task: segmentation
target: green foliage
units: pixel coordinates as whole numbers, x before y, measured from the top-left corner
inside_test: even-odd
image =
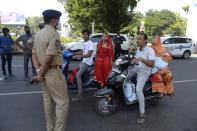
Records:
[[[12,36],[12,38],[14,41],[18,38],[16,36]]]
[[[146,14],[146,19],[145,24],[146,32],[150,35],[152,36],[158,34],[158,35],[162,35],[164,30],[168,28],[169,28],[170,25],[173,24],[176,18],[176,17],[175,13],[172,12],[168,10],[157,11],[149,10]]]
[[[102,0],[102,2],[99,7],[101,7],[98,9],[98,13],[100,17],[100,21],[105,29],[109,31],[114,33],[118,32],[123,28],[127,26],[132,20],[132,12],[134,8],[137,4],[138,0]]]
[[[149,10],[144,17],[140,12],[133,13],[133,8],[137,5],[138,0],[65,0],[65,8],[69,15],[69,22],[73,31],[73,36],[79,36],[82,29],[87,28],[91,29],[92,23],[94,20],[95,24],[95,32],[101,32],[106,31],[116,33],[116,32],[129,33],[135,35],[139,30],[140,24],[141,26],[141,21],[145,21],[145,32],[150,36],[157,35],[155,34],[161,35],[165,33],[174,33],[177,35],[184,35],[186,28],[186,20],[179,15],[173,12],[166,9],[161,11]]]
[[[95,24],[95,31],[98,32],[102,31],[117,32],[121,30],[123,28],[127,26],[132,19],[132,11],[137,4],[138,0],[66,0],[65,3],[65,8],[66,10],[69,14],[69,22],[71,25],[72,30],[73,28],[73,33],[78,35],[80,34],[82,29],[85,28],[90,28],[91,30],[91,25],[94,20]]]
[[[137,34],[137,33],[139,30],[140,24],[141,26],[141,21],[145,21],[145,18],[143,14],[139,12],[135,12],[134,14],[133,12],[132,21],[128,24],[129,25],[121,29],[121,32],[124,33],[130,33],[132,35]]]
[[[63,37],[61,37],[60,39],[61,41],[62,46],[63,45],[67,43],[69,43],[75,41],[75,39]]]
[[[129,34],[131,34],[131,36],[135,36],[138,32],[141,24],[141,20],[145,22],[145,32],[148,34],[149,38],[157,34],[160,35],[166,34],[185,35],[187,22],[186,20],[187,19],[182,17],[178,14],[168,10],[163,10],[159,11],[155,10],[149,10],[146,14],[145,16],[139,12],[137,12],[133,13],[132,21],[125,27],[121,29],[121,32]]]
[[[39,26],[38,25],[42,23],[43,23],[43,17],[39,17],[35,16],[36,17],[30,17],[26,19],[26,25],[30,26],[32,31],[35,33],[38,31],[39,31]]]
[[[186,32],[187,22],[186,18],[182,18],[179,14],[176,14],[176,18],[174,23],[171,25],[170,25],[169,29],[165,30],[168,32],[171,32],[175,35],[180,35],[178,36],[183,35],[185,35]]]
[[[164,10],[158,11],[149,10],[146,14],[145,19],[145,29],[146,33],[150,36],[159,35],[163,35],[165,33],[175,33],[177,35],[183,35],[185,34],[186,26],[186,20],[179,15],[173,12],[168,10]]]
[[[68,11],[69,15],[69,22],[71,25],[72,31],[73,29],[74,34],[79,35],[81,34],[81,30],[84,28],[91,28],[91,24],[93,21],[93,13],[95,8],[94,7],[94,2],[86,0],[67,0],[65,4],[65,9]]]

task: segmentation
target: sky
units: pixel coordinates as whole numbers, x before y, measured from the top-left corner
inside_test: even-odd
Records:
[[[46,9],[55,9],[61,11],[63,13],[64,13],[64,9],[62,4],[57,2],[57,0],[0,0],[0,11],[3,12],[8,12],[6,11],[13,12],[11,11],[18,12],[22,12],[26,14],[24,15],[28,17],[31,16],[42,16],[42,12]]]
[[[186,16],[186,14],[183,10],[182,7],[186,5],[191,3],[191,2],[195,0],[140,0],[140,1],[137,6],[135,10],[136,11],[142,12],[143,14],[150,9],[157,10],[168,9],[174,12],[180,13],[181,16]]]
[[[0,0],[0,11],[3,12],[11,11],[20,12],[24,12],[27,17],[32,16],[42,16],[42,11],[46,9],[55,9],[61,11],[63,14],[64,12],[63,4],[62,6],[61,3],[58,3],[57,0]],[[185,14],[185,13],[182,9],[183,6],[190,3],[193,0],[140,0],[140,1],[135,9],[135,11],[139,11],[143,13],[145,13],[147,10],[152,9],[160,10],[165,8],[181,14],[183,17]]]

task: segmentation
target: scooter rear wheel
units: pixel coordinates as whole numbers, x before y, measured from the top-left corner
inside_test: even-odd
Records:
[[[97,98],[95,104],[95,109],[98,115],[102,116],[105,117],[103,116],[108,116],[114,113],[119,107],[119,101],[118,103],[117,99],[113,99],[110,101],[109,102],[108,98],[104,97],[102,98]]]

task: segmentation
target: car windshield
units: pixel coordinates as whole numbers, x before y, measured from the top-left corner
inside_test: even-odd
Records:
[[[161,43],[162,43],[168,38],[165,37],[160,37]]]
[[[99,42],[99,40],[100,40],[102,35],[97,35],[93,36],[90,38],[92,42]]]

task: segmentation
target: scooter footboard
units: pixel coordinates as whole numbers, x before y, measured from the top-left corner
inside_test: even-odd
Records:
[[[94,97],[107,97],[107,96],[115,94],[114,90],[113,90],[109,88],[103,88],[105,89],[101,89],[94,93]]]

